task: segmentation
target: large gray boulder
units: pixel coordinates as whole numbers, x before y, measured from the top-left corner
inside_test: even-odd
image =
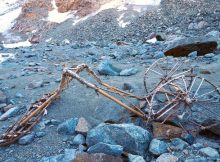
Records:
[[[151,138],[151,137],[150,133],[146,130],[138,126],[136,126],[132,124],[107,124],[103,123],[105,124],[101,124],[94,128],[89,131],[87,137],[86,142],[89,147],[90,147],[100,142],[101,142],[114,145],[121,145],[124,149],[126,151],[130,153],[141,155],[144,155],[149,145]]]
[[[154,155],[160,155],[164,153],[168,152],[168,148],[167,150],[168,146],[167,143],[163,141],[157,139],[153,139],[150,144],[149,149],[150,152]]]
[[[78,118],[71,118],[58,125],[57,130],[59,134],[66,134],[71,135],[75,134],[75,129],[77,125],[78,121]]]
[[[113,145],[100,142],[101,143],[98,143],[90,147],[87,152],[90,153],[103,153],[108,155],[119,156],[123,153],[123,147],[119,145]]]
[[[179,39],[172,42],[168,44],[167,48],[164,51],[165,55],[168,56],[180,57],[187,56],[192,52],[195,51],[197,51],[198,56],[208,54],[206,53],[211,53],[215,50],[217,49],[217,40],[215,37],[208,35],[209,36],[196,37],[192,37]]]

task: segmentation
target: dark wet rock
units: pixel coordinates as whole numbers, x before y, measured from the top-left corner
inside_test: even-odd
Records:
[[[219,157],[219,154],[217,150],[210,147],[205,147],[207,148],[203,148],[198,151],[203,155],[210,157],[217,158]]]
[[[120,157],[116,157],[114,156],[108,155],[101,153],[92,154],[84,153],[80,153],[82,154],[77,154],[75,159],[74,162],[123,162],[123,161]]]
[[[168,146],[167,143],[163,141],[157,139],[153,139],[150,144],[149,149],[150,153],[152,153],[154,155],[160,155],[164,153],[168,152],[168,148],[167,150]]]
[[[123,153],[123,147],[119,145],[113,145],[100,142],[90,147],[87,151],[87,152],[91,154],[92,153],[103,153],[108,155],[119,156]]]
[[[125,90],[131,91],[132,89],[132,92],[135,88],[136,87],[129,83],[123,83],[122,89]]]
[[[75,158],[77,153],[76,149],[65,149],[65,153],[63,154],[53,156],[49,157],[45,157],[40,160],[40,162],[72,162]]]
[[[87,143],[86,142],[86,141],[85,137],[81,134],[77,134],[74,138],[72,142],[73,145],[79,145]]]
[[[121,145],[124,149],[126,151],[136,154],[144,155],[147,148],[148,148],[150,141],[151,137],[150,133],[146,130],[138,126],[136,126],[132,124],[105,124],[103,123],[94,128],[89,131],[87,137],[86,142],[88,146],[92,146],[100,142],[101,142],[114,145]]]
[[[207,162],[207,159],[203,157],[197,157],[195,158],[189,158],[184,161],[186,162]]]
[[[73,135],[75,133],[75,129],[77,125],[78,121],[78,118],[73,118],[69,119],[64,122],[60,124],[59,123],[57,130],[59,134],[66,134]]]
[[[178,151],[182,150],[188,146],[189,144],[181,139],[179,138],[175,138],[171,140],[171,142],[172,146],[171,146],[173,150],[177,150]]]
[[[99,74],[103,75],[107,75],[116,76],[120,74],[121,70],[121,69],[118,68],[113,66],[108,60],[105,60],[99,64],[98,69]]]
[[[7,99],[7,97],[0,89],[0,103],[6,103]]]
[[[79,118],[77,125],[75,129],[76,132],[81,134],[86,135],[89,130],[91,126],[90,125],[87,121],[86,119],[81,117],[82,118]]]
[[[120,76],[130,76],[135,74],[139,71],[135,68],[127,68],[129,69],[125,69],[120,72]]]
[[[18,140],[18,143],[21,145],[25,145],[30,144],[34,139],[35,135],[34,131],[33,133],[26,135],[22,137]]]
[[[128,154],[128,162],[145,162],[144,158],[143,157],[138,155]]]
[[[217,48],[217,43],[216,38],[208,36],[203,36],[205,37],[194,37],[178,39],[179,40],[174,41],[168,45],[168,46],[164,51],[166,56],[173,56],[175,57],[188,56],[190,52],[197,51],[198,56],[204,55],[208,53],[210,53],[216,50]]]
[[[5,120],[15,115],[16,115],[19,110],[19,107],[15,106],[17,107],[14,107],[10,109],[4,113],[0,116],[0,121]]]
[[[210,74],[212,73],[208,70],[201,70],[200,73],[203,74]]]
[[[169,153],[165,153],[161,155],[156,159],[156,162],[177,162],[178,160],[179,159],[175,156]]]

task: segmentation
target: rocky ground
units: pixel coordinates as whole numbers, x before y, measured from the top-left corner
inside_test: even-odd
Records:
[[[181,46],[181,51],[185,51],[185,58],[190,60],[187,66],[194,68],[195,73],[208,79],[220,88],[220,74],[219,70],[220,62],[220,38],[219,9],[220,4],[217,0],[209,1],[203,1],[163,0],[159,10],[149,11],[141,15],[133,11],[126,11],[125,15],[133,13],[137,18],[129,19],[131,22],[125,29],[118,26],[117,18],[122,14],[114,9],[105,10],[73,27],[71,19],[55,26],[44,33],[41,42],[30,47],[22,47],[10,49],[0,46],[0,53],[4,53],[1,57],[6,58],[14,54],[13,58],[8,59],[0,64],[0,131],[1,135],[12,123],[18,120],[31,104],[45,93],[53,91],[59,84],[64,65],[73,66],[83,63],[88,64],[104,82],[134,93],[140,97],[146,94],[143,84],[143,77],[145,69],[151,65],[158,58],[166,57],[171,48],[173,54],[180,49],[175,48]],[[184,134],[168,139],[155,137],[151,127],[147,126],[145,121],[134,117],[124,109],[77,82],[73,81],[68,88],[57,101],[48,108],[48,112],[29,134],[10,146],[0,148],[0,161],[14,162],[35,161],[47,162],[52,161],[62,162],[74,161],[124,161],[139,162],[144,161],[171,162],[180,161],[191,162],[220,161],[220,150],[219,126],[214,131],[197,134],[195,137],[190,134]],[[218,105],[211,119],[220,121]],[[149,44],[146,40],[156,35],[159,41]],[[84,72],[82,76],[89,79],[88,75]],[[210,110],[215,106],[210,104]],[[117,70],[113,66],[125,71]],[[173,56],[168,56],[172,60]],[[219,104],[219,95],[217,98]],[[44,41],[49,38],[53,39]]]

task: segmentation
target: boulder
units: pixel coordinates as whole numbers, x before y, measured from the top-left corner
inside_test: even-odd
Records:
[[[198,24],[198,29],[202,29],[208,26],[209,24],[205,21],[200,21]]]
[[[19,107],[15,106],[17,107],[14,107],[10,109],[4,113],[0,116],[0,121],[6,120],[7,119],[13,116],[19,111]]]
[[[144,158],[143,157],[138,155],[128,154],[128,162],[145,162]]]
[[[186,148],[189,144],[181,139],[179,138],[175,138],[171,140],[172,148],[171,146],[172,150],[174,150],[180,151]]]
[[[26,135],[22,137],[18,140],[18,143],[21,145],[26,145],[30,143],[34,140],[35,134],[36,133],[32,133],[27,135]]]
[[[194,140],[194,136],[193,135],[188,133],[185,133],[181,135],[181,138],[185,141],[191,145],[192,143],[193,145]]]
[[[153,57],[156,59],[162,58],[165,57],[164,52],[160,51],[157,51],[155,52]]]
[[[211,31],[205,35],[208,36],[212,36],[218,39],[220,38],[220,32],[218,31]]]
[[[4,112],[6,112],[15,106],[11,104],[10,104],[8,105],[3,108]]]
[[[87,151],[89,153],[103,153],[108,155],[119,156],[123,153],[123,147],[119,145],[113,145],[100,142],[90,147]]]
[[[79,120],[75,129],[76,132],[81,134],[86,135],[90,128],[90,124],[88,123],[86,119],[81,117],[80,119],[79,117]]]
[[[77,125],[78,121],[78,118],[71,118],[62,123],[58,125],[57,130],[59,134],[66,134],[73,135],[75,133],[75,129]]]
[[[168,148],[167,150],[168,146],[167,143],[163,141],[157,139],[153,139],[150,144],[149,148],[149,152],[153,154],[153,155],[157,155],[157,156],[162,154],[168,152]]]
[[[194,52],[189,53],[188,57],[191,57],[189,58],[195,59],[197,56],[197,51],[192,51]]]
[[[73,145],[79,145],[87,143],[86,142],[86,141],[85,137],[81,134],[77,134],[74,138],[72,142]]]
[[[198,56],[204,55],[208,53],[211,53],[217,49],[217,42],[215,37],[209,36],[205,36],[201,37],[196,37],[184,38],[176,40],[170,43],[164,51],[165,55],[168,56],[181,57],[188,56],[191,52],[196,51]]]
[[[179,159],[175,156],[169,153],[165,153],[161,155],[156,159],[156,162],[177,162],[178,160]]]
[[[157,122],[153,122],[153,134],[154,138],[166,139],[170,139],[178,137],[182,137],[181,136],[184,131],[183,129],[172,125],[164,124]]]
[[[130,76],[135,74],[139,71],[135,68],[127,68],[129,69],[125,69],[120,72],[120,76]]]
[[[210,147],[205,147],[207,148],[203,148],[198,151],[203,155],[214,158],[218,158],[219,156],[219,154],[217,150]]]
[[[107,124],[103,123],[92,129],[88,132],[86,142],[88,146],[92,146],[100,142],[101,142],[114,145],[120,145],[123,147],[125,151],[136,154],[140,155],[144,155],[149,145],[151,138],[151,137],[150,133],[146,130],[138,126],[136,126],[132,124]]]
[[[123,161],[120,157],[116,157],[114,156],[108,155],[101,153],[92,154],[84,153],[80,153],[82,154],[77,154],[75,159],[74,162],[123,162]]]
[[[27,85],[25,89],[35,89],[43,86],[43,80],[38,80],[40,81],[33,81]]]
[[[122,70],[112,65],[112,63],[111,63],[107,60],[105,60],[101,62],[98,66],[98,70],[99,74],[103,75],[118,76],[120,73],[121,71]]]
[[[34,35],[28,40],[28,41],[33,44],[36,44],[40,42],[40,36]]]

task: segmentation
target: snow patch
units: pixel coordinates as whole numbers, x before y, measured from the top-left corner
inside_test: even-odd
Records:
[[[119,11],[122,11],[130,9],[140,12],[144,10],[147,10],[149,6],[156,6],[160,5],[161,0],[113,0],[101,6],[100,9],[82,18],[76,17],[75,18],[74,23],[73,21],[73,26],[82,21],[86,20],[90,17],[97,15],[100,12],[104,10],[115,8],[116,9]],[[119,16],[118,20],[119,22],[119,26],[124,27],[125,27],[130,23],[128,22],[124,22]]]
[[[12,8],[16,8],[20,5],[16,2],[19,0],[1,0],[0,3],[0,15],[2,15],[6,13],[11,11],[12,10],[14,9]]]
[[[11,28],[14,24],[15,23],[15,19],[20,15],[21,11],[21,7],[18,8],[14,10],[4,14],[0,16],[0,23],[1,21],[0,29],[0,33],[3,33],[3,35],[6,34],[9,29],[11,29]]]
[[[145,42],[152,43],[156,43],[157,41],[156,37],[153,38],[148,40]]]
[[[3,47],[7,48],[11,48],[24,47],[28,47],[32,45],[27,39],[26,41],[14,43],[4,44],[3,42]]]
[[[124,12],[123,15],[122,13],[118,19],[117,17],[118,25],[123,28],[125,28],[128,24],[129,26],[130,22],[126,22],[123,20],[124,16]]]
[[[56,5],[55,0],[53,0],[52,3],[54,9],[53,10],[48,12],[48,16],[46,20],[52,22],[60,23],[63,22],[68,19],[73,17],[73,16],[69,14],[72,12],[59,13],[58,11],[58,7]]]

